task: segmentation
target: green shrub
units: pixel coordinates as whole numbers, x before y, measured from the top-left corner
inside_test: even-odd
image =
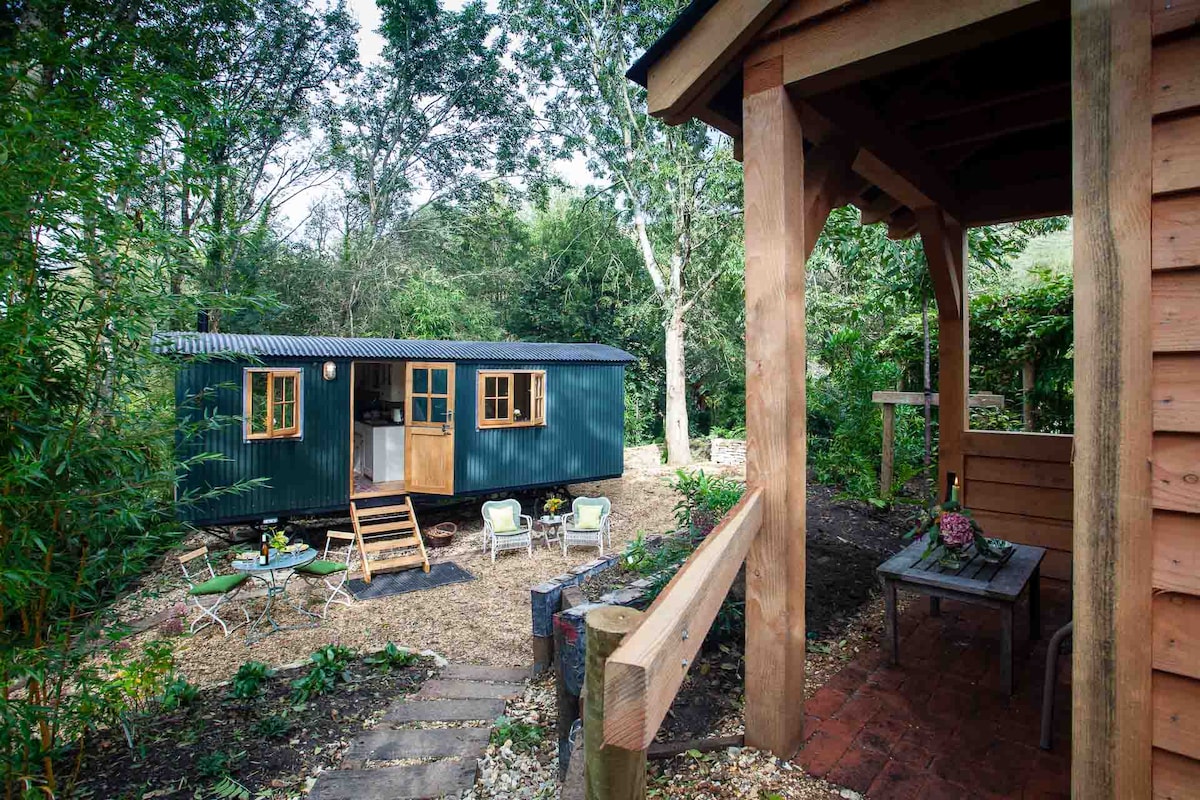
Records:
[[[189,683],[183,676],[175,676],[166,685],[161,701],[163,709],[169,711],[175,710],[189,705],[199,697],[199,688]]]
[[[276,739],[281,738],[291,731],[292,723],[285,714],[271,714],[263,717],[255,723],[254,730],[256,734],[267,739]]]
[[[543,740],[544,732],[542,727],[535,724],[516,721],[507,716],[501,716],[495,720],[490,740],[493,745],[500,746],[507,741],[511,741],[513,750],[532,750]]]
[[[694,536],[705,537],[741,498],[745,491],[745,486],[741,482],[720,476],[709,476],[703,470],[691,472],[680,469],[670,485],[680,496],[674,508],[677,526],[690,532]]]
[[[251,700],[257,696],[268,679],[273,676],[274,672],[267,664],[259,661],[247,661],[240,666],[232,681],[230,696],[238,700]]]
[[[235,765],[248,756],[245,751],[237,752],[215,751],[199,756],[195,762],[195,767],[198,774],[204,778],[216,779],[228,776]]]
[[[349,665],[354,657],[354,651],[338,645],[327,645],[313,652],[309,657],[312,664],[308,673],[303,677],[292,682],[292,702],[298,704],[305,703],[315,697],[330,691],[340,682],[344,682],[350,680]]]
[[[382,650],[365,658],[365,663],[374,666],[385,672],[414,665],[420,657],[414,652],[400,649],[393,643],[389,641]]]

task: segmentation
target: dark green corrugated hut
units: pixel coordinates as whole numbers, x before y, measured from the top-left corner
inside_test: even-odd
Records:
[[[299,371],[301,434],[289,438],[248,440],[243,424],[227,424],[179,447],[184,455],[219,452],[225,458],[196,466],[182,480],[185,491],[228,485],[251,478],[265,478],[267,486],[180,510],[181,517],[198,524],[215,524],[346,510],[351,499],[351,366],[372,363],[443,363],[453,374],[453,495],[470,495],[617,477],[623,470],[624,368],[634,357],[608,345],[507,342],[463,342],[228,334],[169,333],[160,335],[157,349],[177,355],[182,361],[176,376],[176,402],[180,414],[189,417],[204,413],[243,418],[247,370]],[[544,424],[519,427],[480,427],[480,371],[545,372]],[[326,380],[325,365],[331,363],[336,376]]]

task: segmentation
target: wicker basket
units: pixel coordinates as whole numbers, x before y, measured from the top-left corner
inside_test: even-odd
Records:
[[[457,525],[450,522],[443,522],[426,529],[424,533],[426,541],[426,545],[430,548],[439,548],[448,546],[457,532]]]

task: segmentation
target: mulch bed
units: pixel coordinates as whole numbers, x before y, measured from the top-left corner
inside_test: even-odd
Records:
[[[809,484],[807,518],[806,626],[810,650],[823,654],[847,635],[847,630],[880,592],[874,569],[890,555],[908,544],[900,538],[911,526],[912,509],[902,507],[881,511],[860,503],[834,500],[838,491],[831,487]],[[657,737],[658,741],[676,741],[740,733],[741,697],[744,687],[744,658],[742,641],[728,641],[702,654],[684,682]]]
[[[290,700],[291,682],[305,674],[306,668],[281,671],[264,684],[258,697],[250,703],[229,699],[227,685],[204,690],[187,708],[172,712],[162,712],[136,723],[132,751],[120,731],[109,731],[89,743],[78,796],[110,800],[207,797],[221,778],[216,774],[220,765],[255,796],[297,797],[305,788],[306,779],[321,769],[336,768],[351,737],[364,729],[399,697],[415,691],[434,668],[430,660],[386,672],[357,658],[352,664],[350,680],[298,707]],[[262,719],[281,717],[287,728],[266,734]]]

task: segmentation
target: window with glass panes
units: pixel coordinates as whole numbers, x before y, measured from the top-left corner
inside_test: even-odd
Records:
[[[478,396],[479,400],[478,417],[480,427],[513,427],[545,425],[546,413],[545,372],[532,370],[514,371],[497,371],[490,370],[478,372]]]
[[[244,422],[246,439],[294,438],[301,436],[302,401],[301,369],[278,370],[262,369],[246,369],[244,375]]]
[[[415,366],[411,367],[411,383],[410,394],[411,406],[408,423],[420,426],[442,425],[448,423],[450,403],[450,367],[430,366]]]

